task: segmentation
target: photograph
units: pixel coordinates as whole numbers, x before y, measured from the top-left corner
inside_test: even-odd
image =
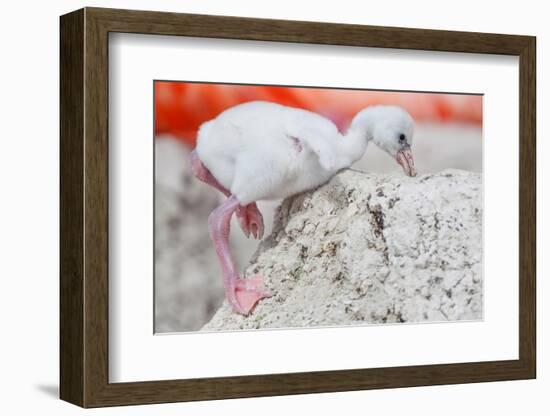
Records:
[[[388,6],[388,15],[346,18],[305,7],[299,15],[235,10],[132,10],[92,7],[59,13],[59,33],[52,35],[59,53],[58,83],[38,82],[53,92],[58,84],[59,106],[46,106],[59,129],[59,146],[54,159],[59,198],[53,209],[58,213],[59,256],[45,256],[57,265],[57,295],[42,297],[56,302],[57,336],[45,352],[43,382],[35,389],[54,391],[70,409],[152,405],[167,407],[240,403],[300,397],[334,396],[334,411],[347,391],[365,398],[377,409],[411,412],[411,404],[396,397],[406,390],[412,400],[430,386],[442,404],[459,403],[452,408],[462,415],[480,401],[490,414],[496,402],[504,409],[540,403],[535,396],[540,393],[540,321],[537,277],[540,243],[540,189],[537,102],[540,97],[540,25],[506,27],[487,10],[467,11],[483,25],[456,27],[456,19],[419,19],[433,14],[414,5],[409,23]],[[36,208],[36,191],[15,206]],[[20,365],[13,374],[38,382]],[[51,194],[51,186],[25,186],[17,190],[41,190]],[[33,319],[17,327],[49,328]],[[6,152],[43,159],[44,152]],[[520,395],[527,400],[497,400]],[[26,389],[15,401],[25,403]],[[27,227],[40,238],[40,228]],[[18,173],[22,165],[7,170]]]
[[[258,85],[155,80],[154,85],[154,333],[168,333],[328,327],[470,321],[483,320],[483,277],[482,273],[483,185],[483,94],[474,94],[299,86]]]

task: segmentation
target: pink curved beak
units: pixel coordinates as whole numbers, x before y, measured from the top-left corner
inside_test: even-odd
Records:
[[[396,160],[402,167],[406,175],[412,177],[416,176],[417,173],[415,168],[414,163],[413,157],[410,148],[406,148],[398,151],[396,156]]]

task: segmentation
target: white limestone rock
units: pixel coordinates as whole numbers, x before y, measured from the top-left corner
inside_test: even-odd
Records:
[[[246,317],[233,313],[226,301],[203,330],[234,330],[264,328],[331,326],[390,323],[477,320],[482,318],[482,190],[480,174],[457,170],[447,170],[414,178],[381,174],[368,174],[348,169],[338,174],[328,183],[316,190],[288,198],[277,210],[272,233],[264,239],[246,270],[246,278],[258,273],[263,275],[267,287],[275,296],[261,300],[252,313]]]

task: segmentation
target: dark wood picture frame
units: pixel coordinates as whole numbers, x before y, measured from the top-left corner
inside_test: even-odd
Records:
[[[83,407],[92,407],[262,396],[345,391],[369,389],[526,379],[536,378],[536,145],[535,141],[536,109],[536,41],[534,37],[509,35],[398,28],[199,15],[90,8],[86,8],[62,16],[60,20],[60,109],[61,115],[60,196],[60,398]],[[122,383],[108,383],[108,47],[109,32],[117,32],[286,42],[510,55],[519,56],[520,181],[519,190],[519,360],[514,360],[297,373]]]

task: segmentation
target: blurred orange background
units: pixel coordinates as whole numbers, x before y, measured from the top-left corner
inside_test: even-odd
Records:
[[[155,91],[155,134],[170,134],[182,140],[190,146],[194,146],[198,127],[204,122],[213,118],[226,109],[240,103],[256,100],[264,100],[309,110],[323,115],[333,121],[344,132],[354,115],[360,110],[370,105],[379,104],[399,105],[407,110],[417,122],[449,122],[482,124],[482,95],[472,95],[361,90],[243,85],[156,81],[154,85]]]

